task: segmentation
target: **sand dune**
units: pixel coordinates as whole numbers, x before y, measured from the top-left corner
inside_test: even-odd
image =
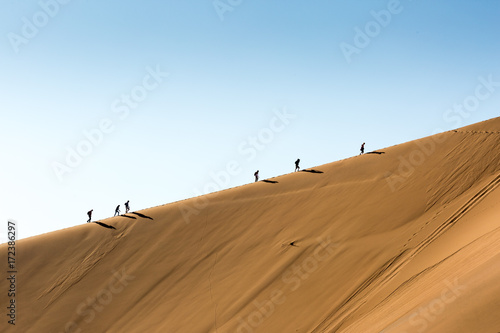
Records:
[[[0,325],[2,332],[239,332],[309,332],[395,332],[500,332],[500,220],[497,213],[500,209],[500,117],[485,122],[313,168],[316,172],[299,172],[273,178],[277,183],[260,182],[129,214],[132,218],[120,216],[43,235],[17,241],[18,285],[16,326],[8,325],[5,314]],[[0,299],[4,309],[9,300],[5,292],[8,288],[4,279]],[[1,261],[6,262],[7,244],[0,246]]]

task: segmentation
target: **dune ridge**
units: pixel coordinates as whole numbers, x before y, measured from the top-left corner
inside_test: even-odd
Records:
[[[320,333],[349,332],[500,332],[500,284],[500,222],[498,217],[500,174],[500,117],[487,121],[320,166],[311,169],[271,178],[275,183],[259,182],[136,212],[133,218],[119,216],[66,229],[17,241],[19,269],[17,321],[15,328],[4,320],[0,324],[1,332],[235,332],[239,333],[270,332]],[[7,244],[1,244],[1,260],[6,262]],[[9,303],[3,290],[0,297],[2,304]]]

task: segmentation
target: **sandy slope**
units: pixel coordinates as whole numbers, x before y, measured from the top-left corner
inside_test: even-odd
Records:
[[[299,172],[274,178],[278,183],[259,182],[209,195],[140,211],[144,216],[130,214],[100,221],[104,224],[87,224],[19,241],[17,245],[18,269],[17,326],[8,325],[4,315],[0,327],[2,332],[292,332],[500,332],[500,221],[497,213],[500,209],[500,152],[500,117],[471,126],[380,150],[380,154],[367,154],[314,168],[317,172]],[[1,284],[0,300],[3,308],[8,301],[6,279]],[[5,243],[0,248],[0,260],[5,263],[7,250]]]

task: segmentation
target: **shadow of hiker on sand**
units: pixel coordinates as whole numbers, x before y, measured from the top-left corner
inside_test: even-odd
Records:
[[[366,154],[379,154],[377,155],[385,154],[385,152],[382,152],[375,151],[371,152],[367,152]]]
[[[132,219],[138,219],[136,217],[127,215],[125,214],[121,215],[120,216]]]
[[[274,184],[278,183],[278,181],[266,180],[268,179],[264,180],[261,180],[266,183],[270,183]]]
[[[114,226],[108,225],[104,223],[97,221],[93,222],[105,228],[111,229],[115,229],[116,231],[116,228]]]
[[[301,169],[301,172],[305,172],[319,174],[325,173],[322,171],[312,169],[308,170],[307,169],[303,169],[302,171]]]
[[[132,214],[134,214],[140,217],[145,218],[152,220],[154,220],[153,218],[143,214],[136,212],[132,212]]]

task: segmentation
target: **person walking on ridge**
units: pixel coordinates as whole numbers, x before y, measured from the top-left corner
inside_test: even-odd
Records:
[[[128,213],[130,209],[129,206],[129,200],[124,204],[125,206],[126,213]]]
[[[255,178],[255,182],[258,182],[259,178],[259,170],[257,170],[254,174]]]
[[[300,169],[299,165],[300,161],[300,159],[297,159],[295,162],[295,172],[299,171]]]
[[[365,144],[364,142],[361,146],[360,151],[360,155],[364,154]]]
[[[120,205],[118,205],[115,210],[115,212],[114,216],[119,215],[120,215]]]
[[[87,212],[88,217],[89,217],[87,221],[87,223],[91,222],[91,220],[93,209],[91,209],[91,210]]]

